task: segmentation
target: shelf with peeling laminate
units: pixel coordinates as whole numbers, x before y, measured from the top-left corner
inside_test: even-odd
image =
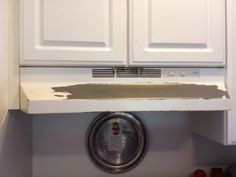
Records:
[[[182,82],[177,83],[173,82],[153,82],[133,83],[129,82],[119,83],[88,83],[82,82],[76,83],[21,83],[21,110],[27,113],[33,114],[54,113],[71,113],[94,112],[119,111],[126,111],[130,112],[135,111],[209,111],[230,110],[230,98],[223,83],[219,82],[186,82],[188,83]]]

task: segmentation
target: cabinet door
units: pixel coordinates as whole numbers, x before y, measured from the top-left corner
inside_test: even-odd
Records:
[[[127,0],[121,0],[115,1],[111,0],[21,0],[21,64],[24,65],[80,65],[121,65],[126,64],[127,56]]]
[[[139,1],[131,0],[130,5],[132,8],[130,12],[131,19],[131,23],[130,27],[131,31],[131,38],[130,42],[131,50],[130,56],[131,60],[130,63],[134,65],[168,65],[209,66],[223,66],[225,62],[225,0],[141,0]]]

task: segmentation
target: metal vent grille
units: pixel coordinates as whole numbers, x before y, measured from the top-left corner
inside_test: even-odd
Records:
[[[158,68],[127,68],[123,67],[125,68],[110,68],[92,69],[92,77],[95,78],[161,78],[162,76],[162,70]]]
[[[153,68],[141,68],[139,72],[140,72],[140,76],[138,77],[145,78],[161,78],[162,73],[161,69]]]
[[[92,69],[92,77],[95,78],[114,78],[115,76],[115,70],[112,68],[108,68],[104,69]]]
[[[136,68],[117,68],[116,70],[116,74],[117,78],[137,78],[138,76],[138,69]]]

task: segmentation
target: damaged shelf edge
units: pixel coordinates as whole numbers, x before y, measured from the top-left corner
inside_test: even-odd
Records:
[[[211,111],[230,110],[230,98],[223,84],[215,83],[209,84],[200,84],[193,83],[189,84],[183,83],[166,83],[162,84],[150,83],[145,83],[103,84],[82,83],[78,84],[61,85],[39,84],[21,84],[21,110],[27,113],[32,114],[57,113],[73,113],[96,112],[119,111],[130,111],[128,112],[137,111]]]

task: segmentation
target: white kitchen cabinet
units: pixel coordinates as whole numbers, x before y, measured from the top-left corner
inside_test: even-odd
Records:
[[[21,65],[76,65],[124,65],[127,61],[127,5],[126,0],[112,1],[114,0],[31,0],[20,0],[21,8]]]
[[[130,26],[132,35],[130,44],[132,50],[130,54],[130,63],[134,65],[188,65],[211,66],[224,65],[225,61],[225,0],[141,0],[139,1],[131,0],[131,7],[130,16],[132,24]]]
[[[168,65],[179,66],[223,66],[225,62],[225,0],[142,0],[138,1],[132,0],[128,1],[124,0],[115,1],[111,0],[27,0],[21,0],[21,65],[35,66],[55,66],[59,65],[64,66],[89,66],[93,65],[102,66],[108,65],[113,66],[117,65],[162,66]]]

